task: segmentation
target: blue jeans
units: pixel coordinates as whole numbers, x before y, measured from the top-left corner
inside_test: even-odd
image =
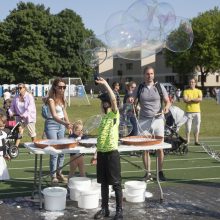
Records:
[[[45,132],[48,139],[60,139],[64,138],[65,132],[65,126],[61,124],[56,122],[56,121],[52,119],[49,119],[45,120]],[[52,177],[56,177],[56,173],[57,169],[59,170],[58,173],[59,173],[62,171],[58,169],[63,166],[64,160],[64,154],[59,154],[57,155],[50,155],[50,173]]]

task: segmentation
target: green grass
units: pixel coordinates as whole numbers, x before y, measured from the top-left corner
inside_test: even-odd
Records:
[[[204,99],[201,103],[201,127],[200,136],[203,137],[212,137],[219,136],[220,132],[220,128],[218,120],[220,117],[220,105],[217,105],[215,100],[213,99]],[[182,103],[177,103],[180,108],[184,110],[185,106],[185,103],[181,102]],[[184,126],[182,126],[181,133],[181,134],[185,135],[184,134],[183,130]]]
[[[220,183],[220,162],[213,159],[203,151],[202,147],[198,146],[190,146],[188,155],[174,155],[170,154],[165,156],[164,167],[165,173],[169,180],[163,184],[163,186],[185,182],[191,184],[195,184]],[[16,197],[17,196],[30,195],[33,188],[34,164],[34,155],[29,153],[25,148],[21,146],[19,157],[9,162],[7,162],[11,179],[8,181],[0,182],[0,198]],[[220,136],[219,138],[220,130],[219,122],[220,114],[220,105],[216,105],[215,101],[211,99],[206,99],[201,103],[202,113],[202,119],[200,140],[212,147],[215,151],[220,151]],[[67,108],[68,114],[71,121],[74,121],[81,118],[84,122],[90,116],[101,113],[99,101],[96,99],[90,99],[92,105],[77,105],[75,104]],[[144,169],[139,169],[121,159],[122,167],[122,174],[123,182],[132,179],[140,179],[144,174]],[[37,137],[40,138],[43,132],[44,122],[40,113],[42,104],[41,100],[36,100],[37,112],[37,121],[36,125],[37,133]],[[95,178],[95,167],[90,165],[89,162],[92,155],[85,155],[86,165],[86,169],[88,176]],[[49,156],[45,155],[43,158],[43,170],[45,175],[48,175],[49,167]],[[123,155],[126,159],[130,160],[143,168],[143,164],[140,157],[130,157]],[[43,182],[43,187],[48,186],[50,182],[48,177],[44,177]],[[26,142],[31,140],[26,134],[22,139],[22,143]],[[155,157],[152,155],[152,170],[155,171]],[[68,174],[69,167],[67,165],[64,169],[64,174]],[[180,134],[184,136],[184,126],[182,126]],[[184,103],[176,103],[183,109],[184,109]],[[66,155],[65,162],[68,162],[70,156]],[[149,184],[149,188],[155,186],[155,184]]]

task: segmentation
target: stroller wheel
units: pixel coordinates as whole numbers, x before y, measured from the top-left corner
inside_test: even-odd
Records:
[[[184,144],[182,151],[183,154],[187,154],[188,152],[188,145],[186,144]]]
[[[19,150],[17,146],[13,145],[8,148],[8,153],[11,158],[14,159],[19,155]]]

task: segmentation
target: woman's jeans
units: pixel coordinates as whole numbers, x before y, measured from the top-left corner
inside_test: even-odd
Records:
[[[61,124],[56,122],[55,120],[51,119],[47,119],[45,122],[45,129],[46,137],[49,139],[60,139],[64,138],[65,132],[65,126]],[[64,154],[56,154],[54,155],[50,155],[50,173],[52,177],[56,177],[56,173],[60,173],[62,171],[58,169],[63,166],[64,160]]]

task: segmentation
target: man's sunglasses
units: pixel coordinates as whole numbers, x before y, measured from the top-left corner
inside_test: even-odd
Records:
[[[58,86],[57,85],[58,89],[62,90],[61,89],[65,90],[66,88],[66,86]]]
[[[19,90],[23,89],[23,87],[18,87]]]

